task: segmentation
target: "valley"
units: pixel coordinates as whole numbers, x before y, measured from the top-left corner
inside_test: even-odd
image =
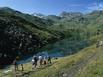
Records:
[[[85,14],[78,12],[63,12],[59,14],[61,15],[53,15],[33,14],[28,14],[12,9],[8,7],[4,7],[0,8],[0,69],[1,67],[0,73],[1,77],[14,77],[15,73],[13,70],[13,68],[12,64],[15,58],[19,56],[19,61],[24,61],[19,64],[23,63],[25,68],[25,69],[22,73],[19,69],[17,72],[18,77],[99,77],[97,76],[102,77],[102,72],[101,70],[102,66],[97,65],[98,63],[102,64],[102,60],[103,56],[101,54],[103,53],[102,51],[103,47],[96,48],[98,41],[102,41],[103,39],[103,11],[101,10],[95,10],[91,13]],[[38,68],[35,70],[29,69],[32,67],[31,60],[33,56],[37,54],[42,54],[40,53],[45,53],[51,56],[52,58],[53,63],[52,64],[42,68]],[[96,71],[94,71],[95,67],[98,67]],[[88,72],[92,70],[94,72]],[[8,67],[6,69],[5,65],[6,66]],[[7,71],[5,70],[9,70],[9,72]],[[99,73],[97,72],[99,69]],[[89,74],[88,75],[88,76],[85,75]],[[7,73],[4,72],[6,71]]]

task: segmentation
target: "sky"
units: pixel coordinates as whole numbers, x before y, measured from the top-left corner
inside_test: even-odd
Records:
[[[73,12],[81,12],[86,13],[90,12],[94,10],[103,10],[103,0],[0,0],[0,7],[9,7],[11,8],[22,12],[31,14],[36,13],[41,13],[47,15],[52,15],[50,14],[56,15],[60,14],[62,11]]]

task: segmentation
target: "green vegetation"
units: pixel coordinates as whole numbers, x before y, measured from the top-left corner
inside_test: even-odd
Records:
[[[33,54],[33,53],[37,53],[36,51],[49,43],[52,43],[56,41],[56,40],[60,40],[61,39],[61,35],[51,32],[50,31],[40,27],[39,25],[39,27],[36,25],[30,22],[19,16],[17,16],[14,14],[8,13],[8,10],[5,11],[5,9],[1,11],[0,12],[0,37],[1,35],[0,42],[0,49],[1,47],[0,53],[1,57],[0,55],[0,68],[2,67],[1,65],[10,64],[16,56],[19,56],[20,58],[21,59],[25,57],[25,56],[29,56]],[[10,9],[9,13],[11,11]],[[41,22],[40,24],[42,24]]]
[[[29,77],[38,77],[39,76],[39,77],[48,77],[49,76],[49,77],[59,77],[60,74],[62,75],[63,72],[66,72],[68,69],[71,68],[73,65],[75,65],[75,63],[77,63],[78,61],[80,61],[80,60],[85,60],[90,55],[94,53],[95,53],[95,52],[98,53],[98,50],[96,50],[95,46],[93,46],[86,48],[85,49],[81,50],[81,52],[78,53],[78,54],[72,55],[68,57],[66,57],[56,60],[53,62],[54,63],[52,66],[49,66],[43,69],[38,69],[37,70],[33,72],[33,71],[32,72],[30,68],[31,68],[31,64],[29,63],[24,66],[25,67],[24,76],[21,77],[25,77],[26,74],[25,73],[27,73],[27,74]],[[13,72],[10,73],[4,77],[13,77]],[[84,76],[84,73],[83,73],[83,76],[80,77],[83,77],[84,76],[84,77],[87,77],[87,76]],[[86,73],[85,75],[87,75]],[[95,68],[94,69],[95,70]],[[93,71],[91,70],[91,71]],[[20,73],[20,71],[19,72]],[[31,72],[30,71],[31,71]],[[98,72],[98,71],[97,71]],[[88,72],[89,73],[89,72]],[[93,76],[92,77],[93,77]]]
[[[99,55],[95,56],[95,59],[93,60],[87,65],[82,69],[82,72],[79,72],[77,76],[78,77],[102,77],[103,75],[103,70],[102,72],[103,68],[103,57],[102,53],[103,55],[102,49],[103,51],[103,48],[101,48],[99,53],[99,50],[97,54]]]
[[[83,49],[79,52],[76,54],[61,58],[57,59],[58,60],[53,60],[52,65],[49,65],[45,67],[39,69],[39,68],[34,71],[33,72],[31,68],[30,70],[31,66],[32,68],[31,63],[24,64],[25,70],[24,72],[18,71],[18,74],[20,74],[20,77],[26,77],[24,76],[33,77],[49,77],[47,76],[52,77],[59,77],[63,75],[64,73],[68,74],[69,71],[73,70],[72,73],[73,71],[75,76],[72,77],[74,77],[78,75],[78,77],[95,77],[97,76],[102,77],[102,59],[103,61],[102,57],[103,59],[102,53],[103,53],[102,51],[103,47],[98,48],[97,49],[95,44],[97,42],[94,40],[99,40],[103,38],[103,35],[99,35],[99,36],[94,37],[89,40],[93,40],[90,42],[94,44],[90,46]],[[16,74],[12,72],[9,72],[9,73],[4,76],[7,77],[12,77]],[[78,68],[77,72],[76,74],[74,70],[74,69],[76,70],[75,68]],[[77,67],[83,67],[80,69]],[[9,68],[12,69],[12,67]],[[101,64],[98,64],[99,63]],[[81,71],[78,71],[79,70]]]
[[[25,71],[21,73],[21,70],[17,72],[21,74],[21,77],[31,77],[59,77],[63,75],[65,72],[68,76],[68,73],[74,77],[77,75],[77,77],[102,77],[102,62],[103,58],[102,53],[102,47],[98,48],[97,49],[95,44],[96,44],[98,40],[102,40],[103,38],[102,32],[103,26],[103,11],[93,11],[93,12],[89,14],[75,13],[62,12],[59,16],[51,15],[47,15],[49,16],[42,15],[43,17],[26,14],[20,12],[6,7],[3,8],[0,8],[0,37],[1,35],[0,42],[0,65],[4,65],[4,62],[7,62],[7,64],[10,64],[16,56],[19,56],[21,60],[23,57],[33,55],[34,53],[38,53],[39,51],[43,51],[48,50],[48,52],[54,52],[58,50],[60,52],[71,56],[64,57],[57,60],[53,60],[53,64],[48,66],[41,69],[36,69],[35,71],[31,71],[31,64],[29,63],[25,64]],[[13,72],[9,72],[9,73],[4,76],[6,77],[13,77],[14,73]],[[74,75],[73,75],[68,72],[73,72]],[[77,68],[77,70],[73,69]],[[12,67],[9,68],[12,69]]]

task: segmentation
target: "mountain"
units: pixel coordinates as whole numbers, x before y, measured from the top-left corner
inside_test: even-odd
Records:
[[[58,16],[66,18],[70,17],[71,18],[82,16],[83,16],[83,14],[79,12],[68,12],[64,11]]]
[[[69,12],[71,13],[65,12],[61,13],[60,15],[61,19],[56,22],[51,26],[48,28],[51,29],[63,32],[68,32],[66,33],[70,32],[67,30],[71,30],[71,29],[75,31],[75,30],[79,31],[80,35],[84,37],[85,40],[85,38],[86,34],[88,38],[89,37],[93,35],[93,36],[97,34],[99,30],[99,33],[102,33],[103,25],[103,21],[102,23],[103,19],[103,11],[101,10],[96,10],[88,14],[84,14],[76,12],[73,13]]]
[[[51,20],[55,22],[57,22],[62,19],[60,16],[53,15],[49,15],[44,18]]]
[[[40,13],[33,13],[32,15],[40,18],[44,18],[46,16]]]
[[[47,26],[47,25],[51,25],[52,23],[51,24],[49,20],[49,23],[48,20],[42,19],[36,16],[28,14],[23,13],[10,8],[6,7],[2,7],[1,9],[0,7],[0,12],[3,13],[11,14],[17,16],[18,16],[26,20],[27,21],[28,21],[40,27]],[[52,22],[52,21],[51,20],[51,22]]]
[[[31,71],[31,62],[29,63],[24,64],[24,72],[21,73],[21,70],[17,71],[17,75],[20,75],[20,77],[47,77],[97,77],[103,77],[103,71],[102,73],[103,67],[103,47],[101,46],[97,48],[98,41],[99,41],[103,40],[103,11],[101,10],[95,10],[92,12],[87,14],[83,14],[79,12],[63,12],[59,15],[48,15],[48,16],[40,14],[41,13],[27,14],[23,13],[7,7],[3,7],[1,8],[0,9],[0,68],[4,68],[2,67],[6,65],[12,63],[14,59],[18,57],[18,60],[21,60],[27,57],[27,58],[32,56],[37,53],[44,52],[42,51],[47,51],[49,54],[54,53],[55,55],[59,53],[63,55],[65,57],[57,58],[53,58],[52,60],[52,64],[45,66],[44,66],[38,70],[39,69],[35,69],[35,71]],[[0,69],[0,75],[8,77],[14,77],[14,72],[12,72],[12,66],[8,66],[11,68],[5,68],[2,72]],[[5,74],[5,70],[7,71]]]
[[[29,21],[28,21],[22,17],[18,16],[19,14],[23,15],[23,13],[19,13],[14,11],[10,11],[13,9],[3,8],[1,9],[0,10],[0,37],[1,35],[0,42],[0,65],[7,64],[11,63],[14,58],[15,60],[15,57],[19,56],[20,60],[21,59],[26,56],[32,55],[33,53],[37,53],[36,51],[49,43],[52,43],[56,41],[56,40],[60,40],[62,36],[55,32],[56,33],[54,33],[50,31],[45,28],[39,26]],[[40,19],[38,23],[42,24],[42,22]],[[25,13],[24,16],[26,16]],[[34,18],[35,20],[35,17]]]
[[[67,41],[66,43],[67,45],[70,41],[74,42],[87,40],[94,36],[96,36],[102,34],[103,32],[103,11],[94,11],[88,14],[84,14],[77,12],[63,12],[59,15],[58,16],[54,15],[48,15],[48,16],[36,13],[37,14],[31,14],[33,15],[23,13],[7,7],[4,7],[0,8],[0,37],[1,35],[0,42],[0,60],[1,62],[5,61],[9,63],[11,63],[13,59],[17,56],[20,56],[20,60],[21,59],[26,56],[31,55],[34,53],[38,53],[36,52],[39,48],[40,49],[46,45],[51,44],[50,46],[52,46],[56,44],[55,43],[56,42],[57,42],[62,39],[62,40],[64,39],[63,43],[64,42]],[[83,48],[88,45],[81,46],[81,43],[79,49]],[[78,45],[74,45],[70,48],[74,47]],[[65,45],[63,44],[64,46],[61,47],[65,47]],[[59,42],[58,44],[55,45],[59,45]],[[75,51],[77,51],[76,48]],[[82,43],[85,44],[87,43]],[[54,44],[52,44],[53,42]],[[1,64],[3,64],[2,62]]]

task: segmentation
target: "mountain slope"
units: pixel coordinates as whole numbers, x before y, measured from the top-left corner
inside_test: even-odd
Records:
[[[30,22],[42,28],[44,26],[52,25],[52,21],[43,19],[35,16],[33,15],[23,13],[16,10],[12,9],[8,7],[1,7],[0,9],[0,13],[5,14],[9,14],[21,17],[22,18],[29,22]]]
[[[7,7],[3,7],[5,8],[0,8],[0,37],[1,35],[0,42],[0,49],[1,47],[0,54],[0,61],[1,61],[11,58],[9,59],[13,59],[17,56],[20,56],[21,58],[25,56],[29,56],[27,55],[30,54],[36,53],[37,50],[42,48],[44,46],[48,44],[50,44],[62,39],[67,39],[67,41],[73,41],[74,43],[78,41],[82,41],[89,40],[91,37],[99,35],[103,33],[102,28],[103,30],[103,21],[102,23],[103,17],[103,11],[95,11],[89,14],[84,15],[81,13],[71,13],[65,12],[60,15],[61,16],[50,15],[43,17],[45,18],[41,18],[31,15],[22,13],[18,11],[11,9]],[[85,42],[84,48],[86,46],[87,46]],[[63,47],[65,46],[59,45]],[[50,45],[53,46],[54,44]],[[79,47],[82,48],[82,46]],[[70,51],[67,52],[70,53]],[[67,46],[66,48],[68,49]],[[97,41],[96,39],[95,41]],[[76,51],[78,51],[77,49]],[[11,63],[11,60],[10,61]]]
[[[21,71],[17,72],[20,73],[20,75],[19,73],[20,77],[26,77],[24,76],[33,77],[49,77],[47,76],[52,77],[62,77],[66,76],[67,77],[86,77],[91,76],[89,77],[96,76],[102,77],[102,74],[99,74],[98,71],[96,70],[90,73],[89,71],[88,73],[88,69],[84,69],[86,68],[84,67],[91,69],[91,72],[93,68],[94,70],[97,67],[91,66],[93,67],[89,68],[91,65],[91,63],[95,63],[93,62],[97,61],[95,62],[100,63],[100,61],[103,62],[101,61],[103,57],[102,55],[103,53],[102,51],[103,47],[96,48],[96,43],[95,45],[96,41],[94,40],[98,40],[103,39],[103,35],[95,37],[94,37],[90,39],[92,44],[94,44],[90,46],[83,49],[79,52],[76,54],[61,58],[51,61],[53,62],[52,65],[51,65],[44,67],[41,69],[40,68],[35,70],[36,71],[31,71],[30,67],[31,68],[32,67],[30,63],[24,64],[25,69],[24,73],[19,72]],[[8,77],[12,77],[15,75],[11,72],[10,72],[6,75],[4,76]],[[98,70],[102,68],[99,68],[98,65],[95,64],[92,64],[96,66],[97,66],[98,69]],[[99,72],[103,72],[101,70]],[[103,66],[101,65],[100,65],[101,67]],[[86,74],[84,74],[85,73],[86,71]],[[90,63],[90,66],[89,65]],[[83,73],[82,72],[83,70]]]
[[[103,57],[102,53],[103,55],[102,49],[103,51],[103,48],[101,48],[101,52],[97,55],[95,59],[91,61],[88,65],[85,66],[85,69],[84,67],[81,73],[80,71],[77,75],[77,77],[102,77],[103,75],[103,70],[102,72],[103,64]]]
[[[90,42],[95,44],[91,46],[90,46],[86,48],[85,48],[78,53],[70,56],[69,57],[65,57],[58,60],[51,66],[42,70],[37,72],[34,74],[31,73],[31,75],[30,73],[31,77],[35,76],[36,77],[38,76],[43,77],[49,77],[47,76],[52,77],[66,77],[64,76],[69,77],[88,77],[88,76],[92,77],[97,76],[102,77],[102,73],[100,76],[99,72],[101,72],[103,71],[97,71],[98,73],[95,74],[97,74],[96,76],[93,72],[89,73],[91,72],[88,72],[88,69],[89,67],[86,69],[87,70],[86,72],[88,73],[84,74],[85,72],[85,68],[86,66],[90,66],[89,65],[93,60],[93,62],[97,61],[101,62],[100,61],[103,57],[103,56],[100,56],[103,52],[102,51],[103,47],[97,48],[96,47],[95,42],[96,44],[95,40],[99,39],[97,40],[103,39],[103,36],[98,36],[100,37],[95,37],[91,38],[92,42]],[[98,56],[99,58],[99,56],[102,58],[99,60]],[[95,68],[90,67],[95,70],[96,66]],[[98,68],[98,70],[102,68],[100,68],[96,67]],[[48,71],[49,69],[49,72],[44,72],[47,71]],[[82,74],[83,69],[84,71]],[[94,64],[95,66],[97,65],[95,64]],[[100,66],[102,67],[102,65]]]
[[[39,27],[36,25],[27,21],[24,19],[18,16],[14,16],[16,15],[6,13],[5,15],[5,13],[1,13],[1,10],[0,13],[0,37],[1,35],[0,42],[0,65],[5,64],[3,65],[7,64],[11,63],[11,62],[16,56],[20,56],[21,59],[22,57],[27,55],[28,56],[33,53],[36,53],[36,49],[37,50],[49,43],[52,43],[58,39],[62,38],[61,37],[58,33],[58,35],[55,33],[53,33],[45,29],[45,30],[40,27]]]

